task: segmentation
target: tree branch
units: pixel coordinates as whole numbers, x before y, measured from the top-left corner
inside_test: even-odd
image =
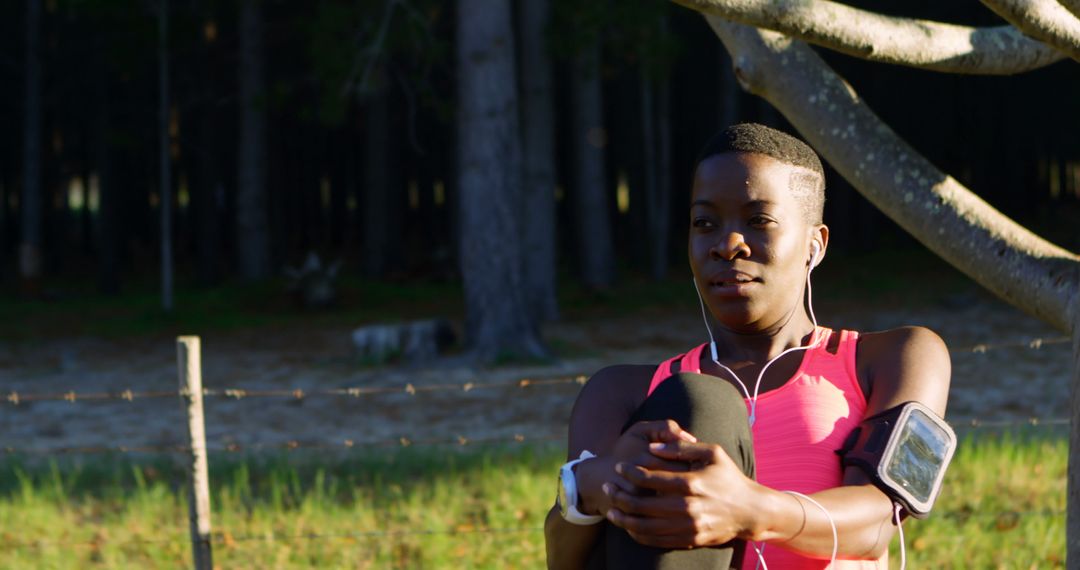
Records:
[[[1055,0],[981,0],[983,4],[1026,34],[1056,48],[1061,52],[1075,60],[1080,61],[1080,19]]]
[[[1025,36],[1012,26],[977,28],[916,19],[886,16],[827,0],[672,0],[677,4],[731,21],[785,33],[807,42],[863,59],[950,73],[1000,75],[1016,74],[1040,68],[1064,58],[1057,50]]]
[[[728,22],[718,17],[706,17],[733,57],[736,75],[747,90],[769,100],[832,166],[870,201],[930,249],[1000,297],[1060,329],[1071,331],[1073,312],[1080,312],[1077,296],[1080,256],[1047,242],[999,212],[926,160],[881,121],[859,98],[850,85],[832,71],[810,47],[780,34]]]
[[[1077,18],[1080,18],[1080,0],[1057,0],[1062,5]]]

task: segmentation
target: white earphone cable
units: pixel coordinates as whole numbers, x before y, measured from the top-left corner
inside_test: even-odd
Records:
[[[804,494],[794,491],[786,490],[782,492],[798,497],[800,497],[810,502],[823,512],[828,520],[831,528],[833,540],[833,547],[829,565],[830,568],[835,562],[838,550],[838,534],[835,522],[826,508],[814,499]]]
[[[771,364],[786,354],[799,350],[808,350],[816,347],[819,341],[818,334],[818,324],[812,306],[812,293],[810,277],[819,251],[815,251],[812,256],[806,278],[808,311],[814,328],[811,334],[811,343],[807,346],[800,346],[787,349],[768,361],[762,368],[756,380],[753,395],[735,372],[725,365],[719,362],[716,342],[709,323],[702,295],[697,285],[696,277],[692,279],[697,293],[703,320],[710,339],[711,360],[717,365],[729,373],[743,392],[750,405],[749,423],[752,428],[756,420],[756,406],[761,382],[765,372]],[[835,524],[828,511],[813,499],[792,491],[784,491],[802,496],[812,502],[824,511],[832,526],[834,541],[833,555],[830,565],[834,562],[838,544]],[[765,543],[760,545],[753,542],[748,542],[754,550],[758,559],[756,570],[769,570],[764,556]]]
[[[727,366],[719,362],[716,342],[708,322],[707,315],[702,296],[697,286],[696,278],[693,283],[698,294],[699,302],[703,317],[710,340],[711,359],[718,366],[730,374],[742,390],[745,396],[750,402],[749,422],[752,427],[756,420],[756,405],[762,380],[765,372],[771,365],[784,355],[794,351],[814,349],[820,340],[818,336],[818,324],[812,308],[812,293],[810,277],[812,272],[814,259],[812,259],[806,278],[808,311],[814,328],[811,334],[811,340],[809,345],[805,346],[792,347],[783,351],[764,365],[759,373],[755,382],[753,395],[751,395],[749,389],[737,374]]]
[[[895,520],[898,529],[900,544],[900,570],[905,570],[906,566],[906,557],[905,542],[900,513],[902,506],[896,502],[894,512]]]

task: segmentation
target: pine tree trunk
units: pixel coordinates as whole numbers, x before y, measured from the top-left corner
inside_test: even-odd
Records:
[[[464,286],[468,343],[474,356],[487,361],[506,356],[542,357],[546,355],[523,294],[520,232],[518,227],[521,214],[521,138],[518,124],[513,32],[509,0],[459,0],[457,17],[458,141],[460,208],[460,260]]]
[[[41,0],[27,0],[26,33],[26,63],[25,73],[23,186],[21,198],[21,235],[19,253],[19,273],[23,291],[26,295],[37,295],[40,286],[42,245],[42,185],[41,144],[42,136],[41,83],[42,68],[40,59],[41,29]]]
[[[237,248],[238,264],[242,277],[250,281],[269,277],[271,264],[269,240],[266,182],[265,113],[261,99],[264,89],[262,26],[259,0],[242,0],[239,26],[240,46],[239,54],[240,112],[238,161],[237,214]]]
[[[526,254],[522,258],[527,303],[537,321],[553,320],[558,317],[556,293],[556,216],[554,190],[556,184],[554,92],[552,82],[552,69],[546,38],[551,12],[549,0],[533,0],[521,4],[519,14],[520,29],[522,34],[522,106],[524,201],[523,211],[524,245]]]
[[[573,66],[573,146],[575,161],[574,190],[579,243],[577,249],[580,256],[581,278],[586,287],[596,290],[610,289],[615,279],[614,251],[608,187],[605,160],[606,132],[604,125],[600,62],[601,52],[598,41],[578,55]]]

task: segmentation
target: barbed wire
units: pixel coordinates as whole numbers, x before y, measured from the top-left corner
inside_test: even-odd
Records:
[[[358,398],[368,396],[390,394],[403,394],[414,396],[420,393],[443,391],[470,392],[474,390],[498,388],[516,388],[523,389],[532,387],[574,384],[584,385],[588,377],[584,375],[575,375],[539,379],[523,378],[508,381],[420,384],[407,383],[403,386],[381,386],[307,390],[300,388],[268,389],[251,389],[229,388],[221,389],[203,388],[203,398],[223,398],[237,400],[248,398],[283,398],[302,400],[313,397],[335,397]],[[184,390],[168,391],[137,391],[127,389],[120,391],[80,393],[74,390],[50,393],[21,393],[17,391],[7,391],[2,402],[10,405],[46,401],[65,401],[71,403],[86,401],[123,401],[132,402],[138,400],[187,397],[190,393]]]
[[[466,393],[476,390],[506,388],[525,388],[574,384],[584,385],[589,377],[584,374],[569,375],[534,379],[529,377],[502,381],[470,381],[458,383],[415,384],[407,383],[403,386],[375,386],[320,389],[286,388],[243,388],[203,389],[203,398],[222,398],[236,400],[255,398],[284,398],[298,401],[314,397],[339,397],[350,398],[394,394],[416,395],[429,392],[456,391]],[[0,403],[16,406],[25,403],[52,401],[81,402],[124,401],[132,403],[138,400],[187,397],[190,393],[180,390],[140,391],[125,389],[105,392],[80,392],[73,390],[49,393],[21,393],[15,390],[7,391]],[[955,354],[984,354],[990,351],[1013,348],[1023,348],[1038,350],[1045,346],[1070,342],[1070,337],[1038,337],[1030,340],[994,343],[984,343],[950,349]]]

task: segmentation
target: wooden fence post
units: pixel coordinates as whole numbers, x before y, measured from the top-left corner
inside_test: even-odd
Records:
[[[187,415],[190,453],[189,488],[189,514],[194,566],[196,570],[212,570],[211,527],[208,464],[203,407],[203,393],[201,373],[201,357],[200,338],[196,336],[182,336],[177,338],[179,385],[182,401]]]

